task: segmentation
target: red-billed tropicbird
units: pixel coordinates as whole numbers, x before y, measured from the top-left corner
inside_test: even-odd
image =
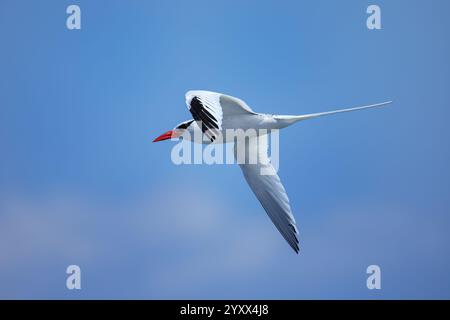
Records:
[[[200,143],[218,143],[235,142],[227,140],[226,130],[235,130],[239,129],[246,130],[253,129],[256,134],[245,140],[245,149],[258,155],[257,161],[250,163],[245,162],[245,156],[243,162],[239,164],[247,182],[276,227],[292,248],[298,253],[299,249],[298,232],[287,194],[268,157],[268,144],[267,139],[258,139],[261,133],[267,135],[271,130],[285,128],[297,122],[322,116],[384,106],[392,102],[391,101],[359,107],[296,116],[263,114],[254,112],[244,101],[228,95],[207,91],[196,91],[186,92],[186,104],[194,119],[183,122],[173,129],[156,138],[153,142],[182,137],[191,140],[198,134],[204,138]],[[267,174],[260,174],[264,169]],[[238,150],[235,146],[235,157]]]

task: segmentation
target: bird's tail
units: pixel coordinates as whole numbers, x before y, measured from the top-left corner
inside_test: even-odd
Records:
[[[387,102],[357,107],[325,112],[309,114],[296,116],[284,115],[277,115],[273,117],[286,127],[294,123],[301,121],[318,117],[340,113],[350,112],[354,111],[367,109],[372,108],[385,106],[392,103],[392,101],[387,101]]]

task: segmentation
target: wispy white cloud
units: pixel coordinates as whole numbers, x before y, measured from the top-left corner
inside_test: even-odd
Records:
[[[330,209],[327,214],[316,213],[322,218],[299,220],[302,249],[301,256],[294,255],[257,204],[248,212],[244,212],[236,205],[222,203],[220,196],[204,187],[200,197],[198,191],[172,185],[170,202],[164,191],[170,187],[151,190],[137,199],[101,201],[62,193],[39,197],[12,195],[0,198],[0,277],[2,297],[58,297],[71,298],[57,281],[64,281],[64,269],[58,278],[53,274],[71,262],[82,265],[90,283],[82,293],[84,297],[193,298],[295,298],[372,297],[365,287],[365,268],[370,264],[380,264],[387,280],[383,297],[408,298],[408,288],[419,284],[407,282],[412,273],[421,276],[424,290],[430,290],[429,284],[439,280],[433,273],[450,266],[448,256],[444,255],[449,238],[442,224],[435,219],[418,214],[414,209],[385,204],[369,210],[360,205]],[[439,281],[444,288],[441,293],[429,292],[435,296],[449,296],[450,289]],[[33,284],[28,281],[30,273],[40,280]]]

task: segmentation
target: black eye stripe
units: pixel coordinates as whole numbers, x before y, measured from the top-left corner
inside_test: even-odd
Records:
[[[188,121],[179,125],[177,128],[178,129],[186,129],[191,125],[194,120],[189,120],[191,121]]]

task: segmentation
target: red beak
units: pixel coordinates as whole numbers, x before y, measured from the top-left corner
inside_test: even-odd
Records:
[[[163,134],[153,140],[153,142],[156,142],[165,140],[169,139],[174,138],[176,137],[175,133],[171,130]]]

